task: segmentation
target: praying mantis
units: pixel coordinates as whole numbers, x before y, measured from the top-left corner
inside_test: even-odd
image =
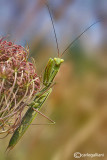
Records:
[[[52,120],[51,120],[40,112],[40,110],[43,105],[51,93],[52,91],[52,87],[54,84],[54,80],[56,76],[59,71],[61,65],[64,61],[65,60],[61,58],[64,54],[71,46],[71,45],[75,43],[75,41],[79,38],[89,29],[94,25],[100,21],[98,19],[98,21],[94,23],[83,31],[73,42],[69,44],[69,45],[66,49],[60,56],[59,51],[59,50],[57,38],[55,29],[54,25],[53,20],[49,6],[46,3],[47,8],[48,8],[52,24],[54,33],[57,46],[58,53],[58,57],[52,58],[50,58],[46,66],[43,77],[43,85],[44,87],[37,93],[36,94],[33,100],[29,106],[27,107],[29,107],[22,119],[21,123],[20,124],[16,129],[13,134],[10,140],[9,144],[7,148],[7,152],[8,151],[14,148],[14,147],[19,141],[26,131],[32,122],[35,118],[38,112],[40,114],[49,120],[53,123],[56,123]]]

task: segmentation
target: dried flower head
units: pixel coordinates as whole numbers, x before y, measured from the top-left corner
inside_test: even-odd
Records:
[[[19,45],[15,45],[14,43],[3,40],[5,39],[1,37],[0,42],[0,133],[6,133],[4,132],[12,133],[16,129],[19,124],[21,120],[21,116],[23,109],[24,111],[25,106],[29,104],[33,96],[36,94],[40,87],[40,80],[36,73],[34,65],[32,63],[28,62],[28,50]]]

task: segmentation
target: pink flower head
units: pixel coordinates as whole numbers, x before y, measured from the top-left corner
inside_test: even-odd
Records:
[[[40,80],[36,73],[34,65],[30,62],[28,60],[28,50],[27,50],[23,47],[19,45],[15,45],[14,43],[6,41],[2,38],[0,40],[0,131],[4,133],[3,129],[4,130],[10,132],[11,132],[16,128],[19,123],[21,119],[21,114],[25,107],[26,106],[31,102],[31,100],[33,97],[38,91],[40,87]]]

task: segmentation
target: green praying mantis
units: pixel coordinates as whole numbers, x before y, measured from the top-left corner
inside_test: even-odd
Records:
[[[88,30],[94,25],[100,21],[98,19],[98,21],[94,23],[86,29],[71,43],[69,45],[66,49],[61,55],[60,57],[59,53],[59,49],[58,45],[57,38],[54,25],[53,20],[49,6],[46,3],[47,8],[48,8],[51,20],[54,33],[57,46],[58,54],[58,58],[50,58],[46,66],[43,77],[43,85],[44,85],[43,89],[36,94],[31,104],[29,104],[28,109],[23,117],[21,122],[17,129],[14,132],[10,140],[9,144],[7,148],[8,151],[14,148],[14,147],[18,142],[24,134],[32,122],[35,118],[38,112],[40,114],[49,120],[53,123],[55,123],[55,122],[51,120],[40,112],[40,110],[43,105],[52,91],[52,85],[55,78],[59,70],[61,65],[64,61],[61,57],[69,48],[73,44],[80,38],[82,34],[83,34]]]

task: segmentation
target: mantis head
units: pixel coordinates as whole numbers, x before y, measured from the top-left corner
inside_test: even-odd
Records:
[[[63,64],[64,60],[60,58],[54,58],[54,63],[55,61],[56,66],[60,66],[61,64],[62,62]]]

